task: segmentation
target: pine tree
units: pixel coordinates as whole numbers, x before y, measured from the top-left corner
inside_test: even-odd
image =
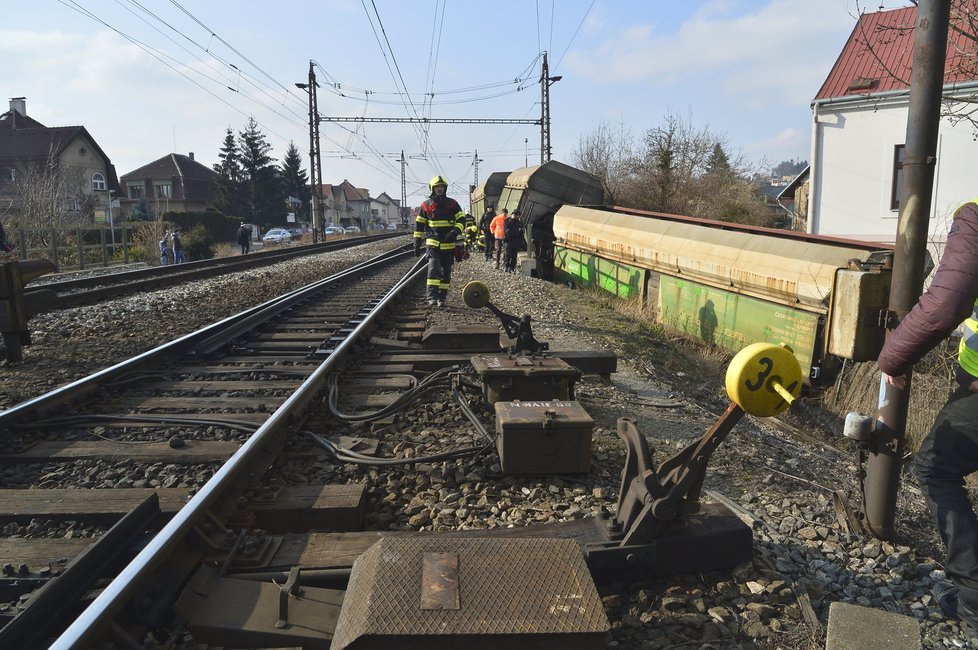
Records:
[[[218,175],[214,180],[215,198],[214,205],[222,214],[244,217],[244,207],[242,199],[242,170],[239,151],[232,128],[228,127],[219,155],[221,162],[212,166]]]
[[[284,188],[288,196],[294,197],[302,201],[302,210],[304,214],[310,215],[311,199],[311,191],[307,184],[308,182],[306,171],[302,167],[301,153],[291,140],[282,163],[281,172]],[[312,221],[310,216],[308,220]]]
[[[710,177],[719,178],[728,178],[732,173],[732,169],[727,155],[720,143],[716,143],[711,154],[706,167],[706,175]]]
[[[271,146],[267,141],[265,134],[260,131],[256,120],[252,117],[238,138],[238,147],[243,175],[242,184],[245,213],[253,223],[284,225],[286,208],[281,178],[270,157]]]

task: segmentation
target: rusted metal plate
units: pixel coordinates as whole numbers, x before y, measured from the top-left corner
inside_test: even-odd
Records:
[[[343,597],[343,592],[327,589],[302,587],[300,596],[288,598],[287,624],[280,627],[275,626],[280,614],[280,588],[274,584],[216,576],[216,571],[204,568],[192,579],[176,604],[176,608],[187,625],[196,642],[217,645],[223,647],[296,647],[325,650],[330,648],[331,640]]]
[[[449,637],[466,649],[497,649],[504,642],[508,650],[551,648],[585,649],[606,647],[609,623],[577,544],[572,540],[402,537],[382,539],[356,561],[345,596],[332,646],[334,650],[367,648],[378,649],[443,647]],[[425,609],[419,605],[418,593],[423,585],[424,554],[457,555],[459,605],[458,609]]]
[[[458,557],[457,553],[423,553],[422,562],[421,609],[428,610],[459,609],[459,590]]]
[[[422,337],[423,347],[427,350],[500,350],[500,331],[498,327],[492,327],[473,325],[449,325],[447,326],[434,326],[426,329]]]

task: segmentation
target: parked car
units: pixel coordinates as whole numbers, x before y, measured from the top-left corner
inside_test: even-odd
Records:
[[[357,226],[349,226],[345,228],[344,232],[348,234],[356,234],[361,233],[361,229]]]
[[[339,234],[343,234],[345,232],[343,228],[338,226],[330,226],[324,229],[324,236],[330,236]]]
[[[262,238],[263,243],[280,243],[285,241],[289,241],[292,237],[291,233],[287,230],[283,228],[272,228]]]
[[[389,231],[393,231],[398,229],[398,227],[397,225],[392,223],[393,224],[388,224],[386,229]]]

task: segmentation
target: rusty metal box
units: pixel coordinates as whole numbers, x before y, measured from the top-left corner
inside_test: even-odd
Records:
[[[593,420],[578,401],[529,401],[495,402],[495,410],[498,454],[503,472],[507,474],[549,474],[586,473],[590,471]]]
[[[566,400],[573,399],[573,386],[581,376],[581,372],[561,359],[551,357],[519,355],[512,356],[502,355],[477,355],[472,357],[471,362],[476,372],[482,379],[486,401],[491,405],[501,401],[526,400]]]
[[[891,276],[891,272],[887,269],[880,272],[844,269],[836,271],[835,284],[831,298],[832,302],[828,336],[828,353],[856,361],[869,361],[877,358],[883,344],[886,331],[880,324],[880,314],[887,309]]]

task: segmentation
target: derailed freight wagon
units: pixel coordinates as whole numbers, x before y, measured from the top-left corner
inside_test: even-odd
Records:
[[[471,207],[471,213],[478,221],[484,213],[487,205],[493,205],[497,211],[500,209],[498,205],[500,195],[510,172],[494,172],[481,184],[472,192],[470,199]]]
[[[497,213],[506,207],[510,213],[519,208],[525,229],[527,250],[535,265],[535,274],[550,280],[553,272],[553,221],[556,211],[563,205],[601,206],[605,198],[600,179],[588,173],[557,161],[552,160],[540,165],[516,169],[508,175],[496,206]]]
[[[842,359],[861,361],[875,359],[882,345],[891,273],[892,246],[615,207],[607,209],[564,206],[557,212],[553,225],[555,241],[555,278],[641,300],[656,308],[656,319],[665,327],[736,352],[755,341],[789,345],[813,380],[832,375]]]

